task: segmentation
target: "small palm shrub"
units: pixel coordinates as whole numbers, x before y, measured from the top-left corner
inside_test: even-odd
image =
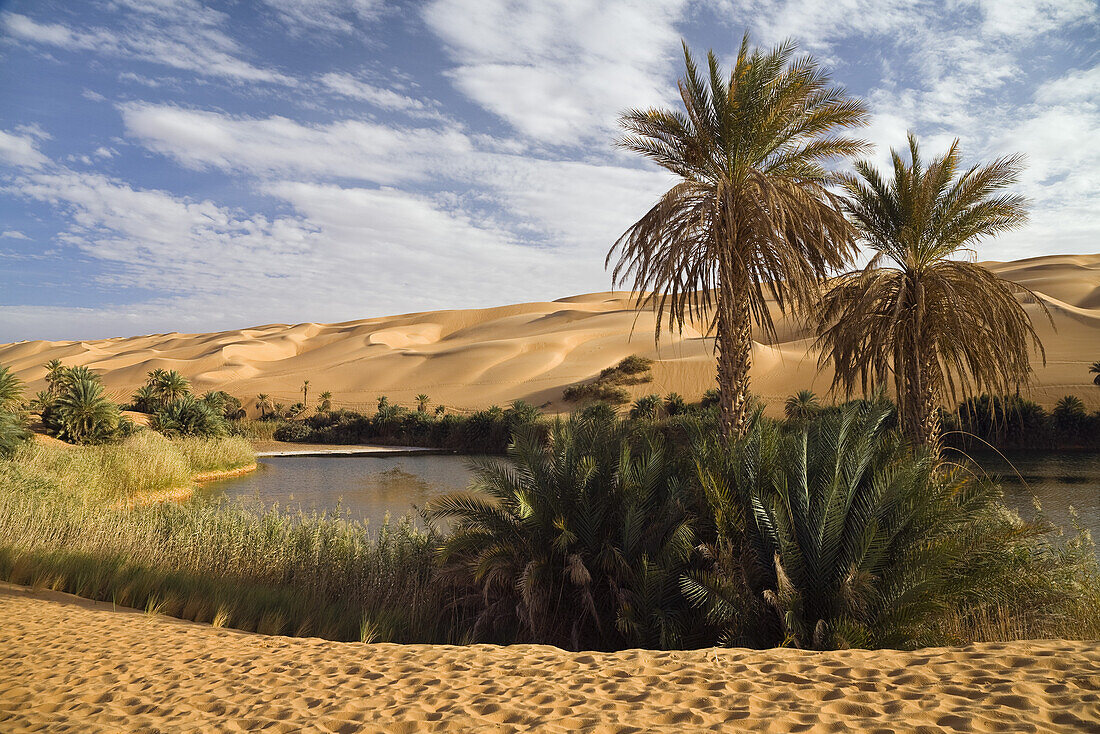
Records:
[[[996,614],[1012,618],[1014,627],[1037,635],[1052,629],[1076,596],[1061,552],[1046,543],[1044,526],[1025,523],[1002,506],[998,487],[965,471],[948,469],[929,450],[911,453],[890,423],[890,411],[873,403],[850,405],[791,432],[757,417],[747,438],[728,447],[704,436],[695,442],[698,476],[713,510],[716,536],[711,552],[716,567],[687,577],[684,590],[725,630],[725,641],[819,649],[839,647],[904,647],[961,642],[958,620]]]
[[[801,424],[811,419],[820,411],[822,407],[815,393],[810,390],[801,390],[796,394],[789,397],[784,404],[784,411],[787,421],[796,424]]]
[[[674,392],[670,392],[665,398],[663,407],[666,415],[672,417],[686,413],[688,409],[687,403],[682,396]]]
[[[630,418],[634,420],[652,420],[656,418],[661,407],[662,403],[660,396],[656,394],[649,394],[637,399],[633,404],[630,411]]]
[[[23,382],[5,366],[0,365],[0,458],[10,457],[31,435],[25,426],[25,417],[22,408]]]
[[[168,403],[152,415],[150,422],[151,428],[167,436],[191,436],[212,438],[227,435],[228,428],[223,417],[210,403],[196,398],[189,393],[184,396]]]
[[[574,419],[555,423],[546,439],[533,430],[518,431],[504,463],[486,459],[473,464],[475,475],[470,492],[454,493],[431,499],[424,512],[429,519],[449,519],[455,526],[439,550],[444,577],[466,594],[460,597],[471,611],[468,635],[473,640],[542,642],[572,649],[679,646],[692,625],[691,612],[679,591],[679,579],[693,551],[694,539],[684,500],[686,490],[668,451],[658,443],[631,449],[624,426],[614,421]]]
[[[8,367],[0,365],[0,413],[16,413],[22,408],[23,383]]]
[[[1091,426],[1091,421],[1084,404],[1077,396],[1067,395],[1059,400],[1052,411],[1051,416],[1054,428],[1059,434],[1068,438],[1077,438],[1083,436]]]

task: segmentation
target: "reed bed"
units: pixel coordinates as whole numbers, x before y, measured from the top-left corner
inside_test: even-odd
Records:
[[[205,500],[131,508],[86,501],[41,472],[29,471],[15,462],[0,462],[0,577],[15,583],[48,588],[173,616],[252,631],[343,640],[446,641],[443,604],[430,581],[433,539],[407,521],[388,523],[369,534],[366,526],[319,514],[288,515],[273,508],[261,515],[225,501]]]

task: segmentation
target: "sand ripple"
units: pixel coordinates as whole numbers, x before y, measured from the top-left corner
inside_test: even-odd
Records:
[[[0,587],[0,730],[68,732],[122,731],[417,732],[450,731],[642,732],[695,730],[789,732],[931,732],[935,731],[1006,732],[1100,731],[1100,644],[1052,641],[987,644],[913,652],[879,651],[831,652],[716,650],[672,652],[569,653],[543,646],[492,647],[370,645],[254,635],[121,610],[61,594]]]

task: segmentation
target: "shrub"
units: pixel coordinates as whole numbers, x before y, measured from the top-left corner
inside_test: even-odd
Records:
[[[58,396],[42,409],[42,421],[48,432],[61,439],[72,443],[85,444],[99,443],[117,438],[121,419],[119,407],[106,398],[100,379],[84,368],[74,368],[69,371],[69,376],[60,387]]]
[[[273,438],[278,441],[295,442],[301,442],[309,440],[313,432],[307,424],[300,422],[288,422],[280,425],[273,433]]]
[[[211,438],[228,435],[228,428],[222,414],[205,401],[197,399],[188,393],[184,396],[168,403],[154,413],[150,421],[150,427],[159,432],[169,436],[195,436]]]
[[[554,424],[547,439],[530,431],[518,431],[506,464],[491,460],[476,463],[472,492],[454,493],[431,499],[425,511],[428,518],[453,520],[457,526],[441,547],[443,573],[464,595],[459,600],[472,609],[469,633],[473,640],[554,644],[574,650],[631,646],[669,647],[682,645],[685,634],[695,628],[677,582],[693,551],[693,534],[683,501],[683,484],[665,447],[652,444],[632,454],[623,426],[609,421],[577,419]]]
[[[651,394],[642,397],[635,401],[630,410],[630,418],[634,420],[651,420],[655,419],[662,404],[660,396],[656,394]]]
[[[1061,620],[1079,597],[1071,581],[1079,571],[1045,540],[1046,527],[1025,523],[1004,508],[997,487],[966,472],[942,467],[932,453],[911,454],[890,424],[890,410],[867,401],[824,416],[795,432],[783,432],[758,416],[748,437],[726,448],[708,436],[698,438],[695,448],[700,480],[713,510],[717,534],[711,555],[717,559],[714,570],[689,576],[686,588],[691,597],[725,626],[725,640],[769,645],[786,644],[815,649],[848,646],[899,647],[964,642],[975,628],[957,622],[1006,615],[1016,628],[1041,636],[1061,628]]]

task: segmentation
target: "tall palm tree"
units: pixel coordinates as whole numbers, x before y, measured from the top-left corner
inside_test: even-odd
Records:
[[[302,403],[308,405],[308,392],[310,381],[305,379],[302,386],[303,399]]]
[[[1100,361],[1096,361],[1090,366],[1089,370],[1090,374],[1095,374],[1093,381],[1095,385],[1100,386]]]
[[[422,393],[417,395],[415,399],[417,403],[417,411],[423,413],[427,412],[427,408],[430,401],[430,399],[428,395]]]
[[[831,361],[835,370],[833,386],[850,395],[858,384],[864,391],[893,379],[902,431],[914,442],[934,445],[938,436],[937,405],[941,399],[984,393],[1008,393],[1029,381],[1031,347],[1045,357],[1042,345],[1016,294],[1045,306],[1027,288],[1000,278],[971,260],[958,259],[960,255],[973,255],[973,243],[1019,226],[1026,220],[1026,201],[1003,190],[1017,180],[1022,162],[1014,155],[960,172],[960,154],[956,140],[945,154],[924,165],[915,136],[909,134],[909,163],[892,150],[893,176],[888,180],[866,160],[856,164],[857,175],[843,176],[842,184],[849,197],[847,207],[861,237],[876,252],[865,268],[841,275],[824,297],[819,311],[818,338],[822,366]]]
[[[270,396],[262,393],[257,395],[257,408],[260,410],[261,418],[266,417],[271,407]]]
[[[660,333],[666,309],[669,328],[706,318],[708,331],[716,336],[720,415],[724,435],[740,435],[746,427],[753,323],[771,340],[776,335],[767,297],[774,298],[780,311],[813,300],[827,271],[841,267],[853,253],[853,232],[841,209],[841,200],[828,189],[835,178],[824,165],[862,152],[867,144],[842,134],[843,129],[864,124],[869,116],[865,104],[831,83],[828,75],[810,56],[795,58],[795,44],[787,42],[769,51],[751,47],[745,35],[732,72],[725,77],[715,53],[708,51],[708,73],[702,76],[685,44],[685,74],[678,84],[685,111],[654,109],[628,111],[620,121],[626,132],[618,145],[652,160],[681,179],[647,213],[624,233],[608,253],[607,264],[618,253],[613,279],[616,284],[631,284],[640,305],[657,310],[656,336]]]

